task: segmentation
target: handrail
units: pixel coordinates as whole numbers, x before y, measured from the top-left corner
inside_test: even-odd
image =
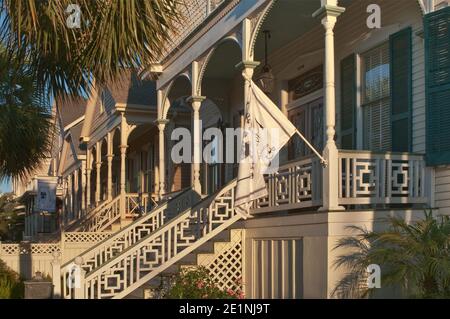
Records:
[[[111,254],[118,253],[127,247],[134,244],[137,241],[144,236],[149,234],[166,221],[164,217],[171,217],[163,210],[170,209],[179,209],[185,205],[191,206],[191,201],[189,197],[193,196],[194,191],[190,188],[185,190],[173,198],[160,204],[147,214],[139,218],[132,223],[122,229],[112,236],[105,240],[100,242],[79,256],[87,262],[92,259],[92,262],[97,265],[97,261],[93,259],[97,260],[98,255],[103,255],[98,262],[103,261],[108,258],[107,255]],[[179,207],[172,207],[174,202],[183,200],[183,196],[187,196],[189,200]],[[63,268],[74,262],[76,260],[72,260],[61,267]]]
[[[122,298],[144,283],[188,254],[243,217],[234,211],[235,187],[238,181],[234,180],[215,194],[204,199],[193,207],[189,208],[155,231],[134,244],[106,262],[100,264],[97,268],[88,270],[89,265],[83,264],[82,268],[88,271],[82,283],[83,297],[94,298]],[[109,287],[106,281],[110,273],[121,273],[121,285]]]
[[[73,222],[66,226],[65,227],[64,231],[71,231],[75,230],[88,220],[94,216],[105,207],[109,205],[112,201],[105,201],[91,210],[85,215],[81,218]]]

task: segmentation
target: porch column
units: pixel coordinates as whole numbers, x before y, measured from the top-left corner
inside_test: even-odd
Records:
[[[200,113],[199,113],[202,103],[205,99],[205,97],[199,96],[193,96],[189,99],[189,103],[191,104],[193,112],[193,119],[192,123],[193,133],[193,147],[192,170],[192,181],[193,189],[200,195],[202,191],[200,177],[201,164],[202,152],[202,140],[201,136],[202,124],[200,120]]]
[[[325,72],[324,76],[325,92],[324,102],[325,108],[326,138],[326,143],[323,155],[328,164],[323,171],[323,205],[321,209],[326,211],[335,210],[343,210],[344,208],[339,206],[338,199],[338,151],[334,140],[335,136],[335,64],[334,41],[334,29],[338,16],[346,10],[337,6],[337,0],[322,0],[322,7],[312,15],[321,19],[321,22],[325,29],[325,63],[324,68]]]
[[[254,61],[249,61],[251,60],[247,61],[243,61],[239,63],[239,64],[235,66],[242,71],[242,75],[244,79],[244,101],[247,101],[247,98],[249,94],[249,91],[250,83],[252,79],[254,73],[254,69],[261,63]]]
[[[159,136],[155,134],[154,139],[153,160],[154,158],[153,166],[154,190],[154,194],[159,194],[159,184],[160,186],[159,177],[159,158],[158,153],[160,153],[156,151],[156,147],[158,144]],[[157,160],[157,156],[158,158],[158,163]]]
[[[128,130],[126,119],[124,114],[122,112],[121,117],[121,127],[120,131],[121,135],[120,156],[120,208],[121,216],[122,220],[125,219],[126,211],[125,196],[126,198],[126,155],[128,146],[127,144],[128,136],[127,138]]]
[[[160,196],[165,194],[166,189],[165,180],[165,129],[166,125],[169,121],[165,119],[158,119],[157,122],[158,127],[159,131],[159,194]]]
[[[89,208],[91,204],[91,177],[92,167],[91,150],[88,149],[87,151],[86,160],[87,164],[86,171],[86,207]]]
[[[86,211],[86,169],[86,160],[82,160],[81,165],[81,209],[81,215],[84,215]]]
[[[114,156],[113,152],[112,139],[112,135],[110,131],[107,136],[107,148],[108,152],[107,157],[107,175],[108,173],[107,180],[107,199],[108,201],[112,200],[112,163]]]
[[[69,220],[72,220],[73,218],[73,191],[72,176],[70,173],[67,177],[68,185],[68,199],[69,203],[68,208],[69,208],[69,212],[68,217],[69,215]]]
[[[74,185],[73,197],[74,199],[74,218],[78,218],[79,216],[79,204],[78,200],[79,192],[79,173],[77,168],[73,173]]]
[[[95,191],[96,199],[96,205],[98,205],[101,199],[100,197],[101,195],[101,167],[102,163],[101,158],[101,143],[99,142],[97,142],[96,151],[96,161],[97,159],[96,166],[96,193]]]

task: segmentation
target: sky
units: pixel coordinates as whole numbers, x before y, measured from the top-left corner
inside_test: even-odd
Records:
[[[0,193],[4,193],[12,191],[11,190],[11,185],[9,181],[4,181],[0,182]]]

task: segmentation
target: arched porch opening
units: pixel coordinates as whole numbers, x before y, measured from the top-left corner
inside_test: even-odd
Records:
[[[321,0],[301,1],[278,0],[269,9],[263,19],[257,27],[257,34],[253,41],[252,46],[254,54],[254,60],[260,62],[254,73],[253,80],[264,92],[285,114],[289,119],[318,150],[322,152],[325,140],[325,131],[323,105],[323,66],[324,54],[323,27],[320,20],[312,15],[321,7]],[[311,155],[311,151],[296,134],[280,153],[280,161],[292,160]],[[273,81],[267,81],[269,73]],[[304,36],[308,38],[299,39]]]
[[[107,198],[107,191],[108,169],[108,143],[107,138],[103,138],[100,145],[101,157],[100,180],[100,187],[99,191],[100,197],[100,202],[104,202]]]
[[[126,166],[126,189],[127,193],[149,194],[153,194],[155,190],[155,147],[154,138],[157,134],[157,129],[155,125],[147,123],[148,124],[141,124],[132,130],[128,137],[128,144]]]
[[[120,149],[121,141],[120,143],[121,135],[120,128],[116,128],[111,132],[112,148],[112,188],[111,192],[112,194],[112,198],[114,198],[120,194]]]
[[[223,186],[237,175],[237,138],[235,138],[233,144],[228,143],[225,137],[227,128],[237,128],[241,127],[241,119],[244,108],[244,82],[240,70],[236,67],[242,60],[242,54],[240,46],[234,38],[228,38],[223,41],[215,48],[206,65],[201,80],[201,93],[207,98],[202,104],[200,111],[200,115],[204,123],[203,127],[203,131],[209,128],[214,127],[222,131],[223,141],[222,145],[217,145],[214,151],[216,158],[218,154],[224,155],[219,159],[220,163],[203,163],[201,172],[201,176],[203,192],[207,194],[212,194]],[[226,162],[228,156],[232,152],[235,158],[229,163]],[[232,146],[234,145],[233,149],[226,149],[226,145]],[[203,145],[211,143],[211,141],[204,141]]]
[[[178,140],[172,140],[172,134],[176,128],[182,128],[187,129],[192,135],[192,109],[187,99],[192,95],[192,89],[190,81],[185,75],[178,77],[171,86],[168,96],[168,108],[166,111],[166,120],[168,121],[165,128],[165,150],[166,170],[165,174],[166,178],[166,192],[173,192],[181,190],[191,186],[192,184],[192,168],[190,162],[175,163],[171,155],[173,146],[180,141]],[[191,153],[187,158],[192,159]]]

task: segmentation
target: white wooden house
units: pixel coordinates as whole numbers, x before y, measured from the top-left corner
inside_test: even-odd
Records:
[[[450,73],[450,11],[447,1],[406,0],[190,0],[182,9],[187,17],[158,63],[149,67],[143,80],[130,72],[120,82],[96,89],[85,105],[78,133],[65,138],[58,173],[65,191],[61,235],[52,269],[56,291],[64,298],[143,298],[160,277],[176,272],[184,265],[204,265],[222,288],[242,288],[249,298],[329,298],[344,270],[334,268],[334,259],[343,251],[333,250],[337,239],[350,234],[346,226],[357,225],[373,229],[384,227],[382,219],[395,214],[409,221],[422,217],[424,209],[433,208],[437,214],[450,214]],[[277,173],[266,177],[269,196],[253,203],[252,218],[245,219],[234,211],[236,164],[174,164],[171,159],[171,132],[178,127],[186,127],[198,138],[202,132],[195,119],[202,119],[207,127],[241,127],[246,93],[245,82],[253,78],[296,126],[323,154],[329,164],[324,168],[299,139],[293,138],[281,154],[283,164]],[[72,262],[82,267],[80,285],[72,289],[66,286]],[[380,26],[376,25],[379,8]],[[194,146],[193,157],[200,150]]]

